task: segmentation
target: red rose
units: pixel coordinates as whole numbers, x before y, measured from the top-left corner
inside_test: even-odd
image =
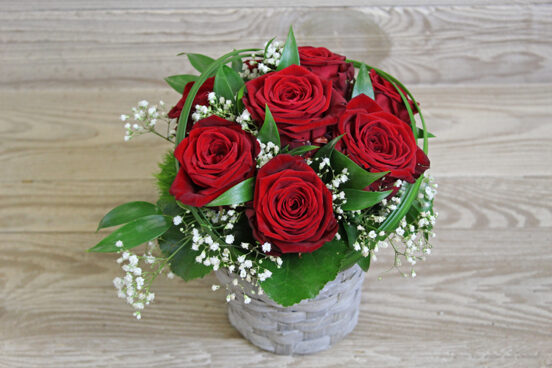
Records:
[[[388,177],[395,179],[400,179],[412,182],[424,172],[429,166],[429,161],[426,155],[417,145],[411,128],[395,116],[386,112],[373,100],[362,93],[350,101],[340,119],[338,127],[339,134],[346,134],[340,141],[339,149],[345,153],[356,163],[370,172],[377,172],[390,171]]]
[[[392,83],[381,77],[373,68],[370,72],[370,77],[375,95],[375,100],[385,112],[391,113],[410,125],[411,121],[406,107],[400,95],[395,88]],[[416,114],[417,110],[416,106],[407,96],[406,92],[400,88],[404,95],[408,100],[413,113]]]
[[[266,74],[246,83],[247,95],[243,97],[243,102],[252,117],[257,123],[263,124],[265,116],[265,103],[269,107],[278,127],[283,146],[288,144],[293,148],[304,144],[321,143],[326,143],[331,136],[331,128],[337,124],[338,117],[346,102],[340,94],[333,92],[331,82],[321,79],[315,74],[302,67],[296,65],[292,65],[282,70]]]
[[[282,154],[272,159],[261,168],[257,174],[253,208],[246,211],[255,238],[262,244],[266,242],[270,242],[275,253],[309,253],[319,248],[325,243],[333,239],[338,229],[338,224],[333,214],[332,199],[332,194],[310,166],[300,157]]]
[[[255,159],[260,149],[255,137],[241,129],[239,125],[216,116],[211,116],[197,122],[192,128],[188,136],[177,146],[174,154],[180,165],[180,169],[171,187],[170,192],[176,199],[187,205],[198,207],[205,205],[236,184],[254,175],[256,163]]]
[[[298,48],[300,59],[300,64],[304,67],[316,74],[322,79],[332,81],[333,87],[344,96],[348,96],[351,86],[351,82],[354,78],[355,70],[353,64],[345,61],[346,57],[332,52],[324,47],[318,47],[304,46]]]
[[[213,91],[214,85],[214,77],[210,77],[201,86],[198,91],[193,101],[192,105],[192,109],[197,105],[208,105],[208,94]],[[182,98],[178,102],[168,113],[168,117],[172,119],[174,118],[179,119],[181,112],[189,93],[195,82],[188,82],[184,89]],[[191,118],[188,122],[188,128],[191,124]]]

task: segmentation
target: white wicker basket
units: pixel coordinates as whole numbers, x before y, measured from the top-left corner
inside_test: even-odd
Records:
[[[355,265],[337,275],[336,279],[328,283],[316,298],[305,300],[290,307],[282,307],[265,295],[250,295],[251,285],[243,282],[240,284],[252,299],[249,304],[244,304],[242,287],[233,286],[231,282],[235,277],[226,270],[220,270],[215,273],[219,280],[233,290],[236,295],[236,299],[228,304],[228,315],[230,323],[248,340],[253,344],[265,350],[278,354],[286,355],[299,354],[310,354],[325,350],[342,339],[353,330],[357,323],[358,319],[361,289],[365,274],[359,266]]]

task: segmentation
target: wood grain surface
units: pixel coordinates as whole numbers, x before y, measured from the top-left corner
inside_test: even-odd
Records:
[[[323,45],[346,55],[383,68],[407,83],[442,84],[521,83],[552,83],[552,29],[550,22],[552,11],[550,4],[536,5],[519,4],[506,6],[486,5],[481,6],[465,5],[323,8],[268,8],[246,7],[199,9],[195,8],[137,7],[126,8],[110,5],[79,8],[74,1],[74,6],[58,7],[43,5],[30,9],[0,12],[0,48],[3,58],[3,72],[0,76],[0,85],[4,88],[72,88],[79,86],[106,88],[118,86],[160,86],[165,76],[192,72],[184,57],[175,57],[180,51],[199,52],[214,56],[227,52],[229,47],[262,47],[263,43],[274,36],[285,37],[290,24],[294,25],[299,44]]]
[[[338,7],[334,1],[186,1],[33,1],[0,1],[0,299],[0,368],[39,367],[327,367],[552,367],[552,45],[552,5],[546,1],[486,1],[458,0],[343,1]],[[143,320],[135,321],[128,306],[118,299],[110,281],[121,273],[113,255],[84,252],[107,232],[94,233],[98,220],[112,207],[130,200],[156,200],[156,190],[152,176],[168,144],[154,137],[142,137],[124,144],[124,131],[118,117],[142,98],[174,104],[179,97],[161,82],[163,76],[191,71],[184,58],[174,55],[183,50],[217,55],[231,48],[260,44],[274,35],[284,36],[288,25],[294,22],[299,43],[325,45],[388,70],[407,82],[421,103],[430,131],[437,136],[430,143],[431,168],[440,186],[436,206],[440,214],[433,254],[417,267],[418,278],[405,279],[395,272],[386,272],[392,261],[390,253],[382,251],[364,283],[359,325],[349,337],[325,353],[304,357],[283,357],[257,350],[228,325],[223,292],[211,292],[214,275],[187,283],[161,278],[154,287],[156,302],[145,310]]]

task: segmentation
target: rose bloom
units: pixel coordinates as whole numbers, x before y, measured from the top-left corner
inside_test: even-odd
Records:
[[[211,116],[197,122],[190,131],[188,136],[177,146],[174,155],[180,164],[180,168],[170,190],[170,194],[183,203],[190,206],[201,207],[210,202],[236,184],[254,175],[256,168],[256,163],[255,159],[260,150],[257,140],[250,134],[242,130],[239,125],[216,116]]]
[[[429,166],[429,160],[425,154],[417,145],[411,128],[395,116],[383,110],[376,102],[366,95],[361,94],[350,101],[340,119],[338,127],[339,134],[345,134],[337,148],[349,156],[354,162],[370,172],[378,172],[391,171],[386,177],[394,179],[400,179],[412,182],[422,174]]]
[[[384,111],[394,115],[403,121],[409,124],[411,123],[407,109],[400,95],[395,88],[392,83],[379,76],[373,68],[370,72],[370,76],[375,96],[375,100]],[[407,96],[406,92],[401,89],[404,95],[408,100],[413,113],[416,114],[417,110],[416,105]]]
[[[345,61],[346,57],[332,52],[326,48],[320,47],[303,46],[298,48],[300,59],[300,65],[306,68],[312,72],[318,75],[321,79],[331,81],[333,88],[346,97],[349,95],[352,86],[351,82],[354,78],[355,70],[353,64]]]
[[[282,154],[275,157],[261,168],[257,175],[253,205],[253,209],[246,210],[254,237],[262,244],[266,242],[271,243],[274,253],[309,253],[319,248],[325,243],[333,239],[338,229],[338,224],[333,214],[332,199],[332,194],[311,167],[300,157]]]
[[[346,103],[345,99],[332,89],[332,83],[297,65],[292,65],[280,71],[269,73],[254,79],[246,83],[247,94],[243,99],[243,103],[255,121],[260,125],[264,122],[265,114],[265,105],[268,105],[278,127],[282,142],[282,146],[288,145],[292,148],[307,144],[325,144],[331,137],[339,116],[343,110]]]
[[[208,94],[213,91],[214,85],[214,77],[209,78],[202,84],[194,98],[192,105],[192,110],[197,105],[208,105]],[[168,117],[172,119],[174,118],[178,119],[179,118],[184,105],[189,93],[195,82],[188,82],[185,87],[183,93],[182,98],[178,102],[168,113]],[[191,124],[191,119],[189,119],[188,124],[188,130]]]

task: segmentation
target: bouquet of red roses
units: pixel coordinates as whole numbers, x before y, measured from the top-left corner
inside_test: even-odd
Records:
[[[135,316],[140,318],[142,309],[155,298],[149,286],[162,271],[189,280],[223,268],[234,280],[234,286],[243,281],[253,286],[244,292],[243,303],[263,294],[281,306],[289,306],[314,297],[341,272],[357,265],[366,271],[380,249],[390,245],[395,253],[394,266],[399,269],[403,262],[413,265],[431,251],[429,240],[435,220],[433,201],[436,186],[426,172],[430,164],[427,154],[429,134],[418,104],[411,93],[394,77],[383,71],[319,47],[298,47],[291,29],[286,42],[268,41],[264,48],[235,50],[215,60],[201,54],[187,54],[188,59],[201,75],[177,75],[166,78],[169,85],[183,96],[168,112],[161,101],[157,106],[141,100],[131,116],[123,115],[127,140],[144,133],[154,133],[174,145],[161,163],[157,181],[161,194],[157,203],[131,202],[115,208],[101,220],[99,228],[122,225],[89,250],[96,252],[117,252],[125,275],[114,280],[119,295],[135,308]],[[237,298],[232,285],[224,285],[228,302]],[[147,243],[144,252],[137,253],[133,248]]]

